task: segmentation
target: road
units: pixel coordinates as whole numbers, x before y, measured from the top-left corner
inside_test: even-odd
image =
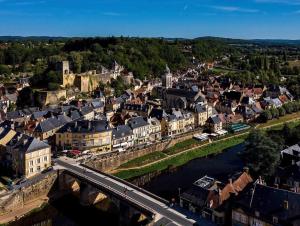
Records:
[[[195,225],[195,221],[191,219],[187,219],[184,215],[176,211],[165,204],[145,194],[138,190],[133,187],[126,185],[126,184],[107,176],[85,168],[82,166],[74,164],[61,160],[56,160],[56,164],[61,167],[81,177],[85,178],[85,179],[94,183],[96,182],[100,186],[107,188],[118,195],[120,195],[132,202],[156,214],[158,214],[167,219],[176,225],[189,226]]]

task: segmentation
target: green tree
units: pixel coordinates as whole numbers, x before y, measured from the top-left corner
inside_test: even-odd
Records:
[[[260,117],[263,122],[268,122],[266,121],[271,120],[273,116],[272,115],[271,111],[270,110],[266,110],[262,112],[260,116]]]
[[[11,71],[8,66],[4,65],[0,65],[0,75],[3,75],[1,74],[6,75],[7,75],[11,74]]]
[[[283,107],[279,107],[278,110],[279,116],[283,116],[286,115],[286,111]]]
[[[279,116],[279,112],[277,108],[272,108],[270,111],[272,115],[273,120],[274,118],[278,118]]]
[[[273,141],[263,132],[259,130],[253,130],[249,135],[245,142],[245,150],[242,156],[247,166],[251,169],[252,173],[256,176],[263,176],[267,177],[272,176],[275,170],[279,163],[280,159],[280,148],[278,144]]]

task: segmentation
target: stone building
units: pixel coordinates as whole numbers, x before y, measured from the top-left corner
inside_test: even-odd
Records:
[[[111,151],[112,141],[112,131],[109,126],[107,121],[101,120],[87,121],[89,120],[79,120],[81,121],[72,122],[67,124],[57,131],[56,136],[56,145],[62,147],[68,146],[82,151],[87,150],[101,152],[107,152]]]
[[[172,77],[173,77],[168,66],[166,64],[165,74],[162,75],[162,86],[166,88],[172,88]]]
[[[61,85],[64,87],[72,87],[74,86],[80,89],[81,92],[91,92],[95,90],[98,86],[100,82],[106,84],[111,82],[111,79],[116,79],[121,73],[124,69],[123,67],[119,65],[115,61],[113,64],[112,70],[107,70],[106,68],[102,67],[101,71],[97,73],[97,70],[93,70],[82,73],[74,74],[70,69],[70,65],[68,61],[62,61],[57,65],[57,69],[62,75],[63,84]]]
[[[17,133],[6,146],[7,152],[11,159],[13,171],[19,176],[24,176],[27,178],[34,176],[51,166],[51,147],[46,143],[40,140],[21,133]]]

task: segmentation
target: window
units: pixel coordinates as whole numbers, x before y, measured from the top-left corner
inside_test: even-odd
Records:
[[[30,173],[33,173],[33,168],[30,168]]]
[[[275,216],[273,216],[273,222],[274,224],[278,224],[278,218]]]
[[[40,158],[39,158],[36,160],[37,164],[41,163],[40,162]]]
[[[46,155],[44,158],[44,162],[47,162],[48,161],[48,157]]]
[[[41,167],[39,166],[37,166],[37,171],[40,172],[41,171]]]
[[[33,166],[33,161],[31,159],[30,164],[30,166]]]

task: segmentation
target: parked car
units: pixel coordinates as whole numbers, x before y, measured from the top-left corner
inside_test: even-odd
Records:
[[[23,178],[19,180],[16,184],[16,185],[20,185],[25,183],[27,180],[26,178]]]
[[[47,168],[42,171],[42,173],[46,173],[52,171],[53,169],[53,167],[51,166]]]

